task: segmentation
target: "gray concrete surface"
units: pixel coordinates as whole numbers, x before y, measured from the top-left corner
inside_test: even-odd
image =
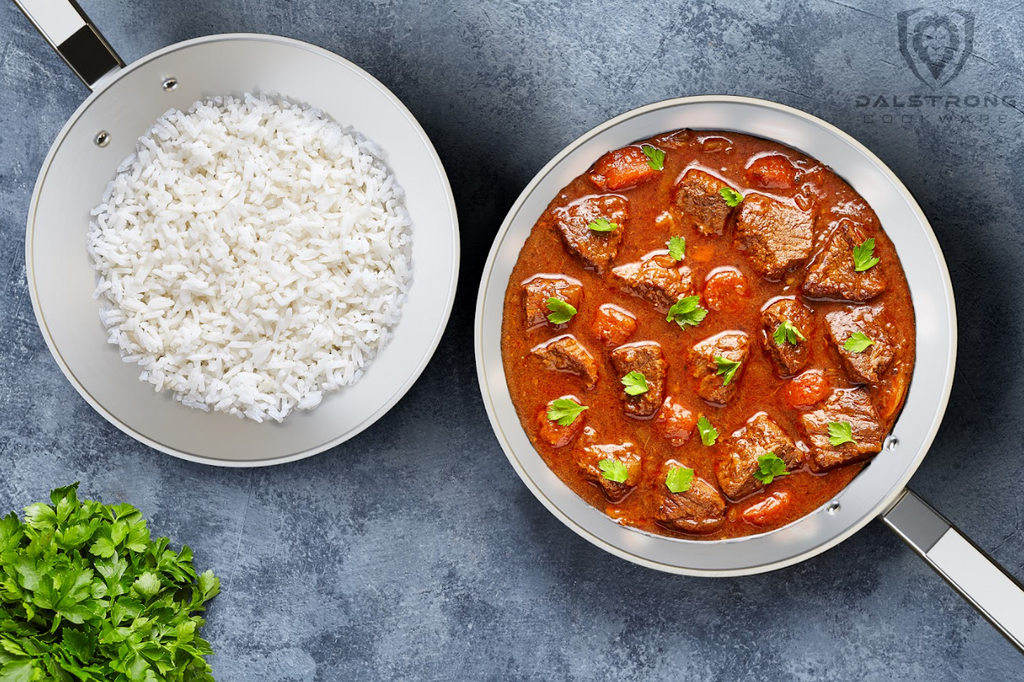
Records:
[[[218,653],[211,661],[219,681],[451,679],[952,680],[1024,680],[1024,659],[878,522],[817,559],[768,575],[724,581],[662,575],[613,558],[578,538],[544,510],[515,476],[490,432],[476,384],[471,341],[474,295],[485,254],[505,212],[533,173],[570,140],[614,114],[661,98],[702,93],[750,94],[799,107],[842,127],[880,155],[919,198],[945,250],[959,303],[961,353],[948,412],[936,443],[911,485],[1019,577],[1024,577],[1022,414],[1024,339],[1024,186],[1024,8],[1011,2],[974,4],[973,48],[955,79],[937,87],[917,78],[900,52],[896,14],[921,2],[552,2],[252,0],[80,1],[128,61],[178,40],[231,30],[277,33],[319,44],[368,69],[406,102],[433,139],[451,177],[463,225],[463,275],[452,321],[436,356],[410,394],[375,426],[343,446],[304,462],[262,470],[220,470],[178,461],[133,442],[95,414],[60,374],[36,327],[25,283],[23,235],[31,188],[50,141],[87,93],[9,1],[0,6],[0,510],[15,509],[45,497],[50,488],[80,479],[83,495],[136,504],[152,519],[153,530],[195,548],[196,564],[222,575],[224,590],[209,610],[208,636]],[[968,96],[1010,97],[1015,106],[968,107]],[[892,106],[914,94],[942,98],[917,108]]]

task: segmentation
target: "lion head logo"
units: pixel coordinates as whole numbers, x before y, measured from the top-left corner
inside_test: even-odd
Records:
[[[901,54],[915,75],[925,84],[933,88],[947,84],[958,75],[972,49],[973,39],[974,16],[970,12],[959,10],[943,13],[925,7],[898,12],[898,29]]]

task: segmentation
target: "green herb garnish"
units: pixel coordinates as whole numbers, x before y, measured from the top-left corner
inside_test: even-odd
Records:
[[[850,422],[829,422],[827,425],[830,443],[834,448],[848,442],[853,443],[857,442],[852,438],[852,428]]]
[[[24,524],[13,511],[0,522],[0,681],[19,682],[38,680],[212,682],[211,670],[203,656],[213,653],[209,644],[198,635],[205,603],[218,594],[221,584],[211,571],[196,575],[189,547],[171,550],[167,538],[152,540],[142,513],[130,504],[105,505],[97,501],[77,500],[77,483],[51,492],[51,504],[37,503],[26,507]]]
[[[843,346],[844,350],[855,353],[862,353],[875,342],[863,333],[861,332],[854,332],[847,339]]]
[[[650,168],[657,171],[663,170],[664,164],[665,153],[664,151],[649,144],[641,144],[641,149],[647,158],[647,162]]]
[[[666,319],[669,322],[677,322],[682,329],[687,325],[696,326],[706,317],[708,311],[699,305],[700,297],[696,295],[680,298],[669,310]]]
[[[679,493],[688,491],[691,487],[694,476],[694,470],[686,467],[676,467],[674,466],[669,469],[665,479],[665,484],[672,493]]]
[[[552,421],[556,421],[560,426],[568,426],[572,424],[581,413],[590,407],[584,406],[572,399],[566,398],[560,398],[553,401],[549,406],[547,412],[547,418]]]
[[[625,464],[618,460],[610,458],[599,460],[598,464],[604,478],[611,481],[619,483],[624,483],[628,478],[628,470]]]
[[[640,372],[634,370],[625,375],[620,381],[625,386],[625,391],[628,395],[635,396],[646,393],[649,389],[645,376]]]
[[[739,361],[733,361],[721,356],[715,356],[714,360],[717,367],[717,375],[723,376],[723,386],[728,386],[741,364]]]
[[[702,415],[698,420],[697,427],[702,443],[706,446],[710,446],[714,445],[719,434],[706,417]]]
[[[758,457],[759,470],[753,473],[753,477],[765,485],[770,484],[778,476],[790,475],[786,468],[786,463],[772,452],[768,452]]]
[[[739,205],[744,199],[743,195],[729,187],[724,187],[720,189],[719,193],[725,201],[728,206],[735,207]]]
[[[874,252],[875,242],[874,238],[868,238],[862,244],[853,246],[853,254],[855,265],[855,271],[860,272],[865,271],[877,265],[880,261],[879,257],[874,257]]]
[[[805,341],[806,337],[801,333],[799,329],[788,320],[783,320],[776,329],[773,334],[773,338],[777,346],[781,346],[787,342],[796,346],[798,341]]]
[[[595,232],[610,232],[615,230],[619,227],[616,223],[612,222],[605,218],[599,218],[587,224],[588,229]]]
[[[679,236],[672,236],[667,243],[670,257],[677,261],[681,261],[685,256],[686,243],[684,238]]]
[[[546,301],[546,306],[550,312],[547,316],[547,319],[554,324],[563,324],[568,322],[576,315],[577,311],[572,305],[565,301],[556,297],[549,297]]]

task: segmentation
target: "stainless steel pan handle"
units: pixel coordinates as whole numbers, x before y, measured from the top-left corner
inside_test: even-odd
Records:
[[[909,489],[881,518],[893,530],[1015,646],[1024,653],[1024,588],[949,522]]]
[[[74,0],[14,0],[15,3],[83,82],[91,89],[104,76],[125,66],[125,64]]]

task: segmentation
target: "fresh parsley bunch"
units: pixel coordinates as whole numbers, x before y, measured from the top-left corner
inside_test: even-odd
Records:
[[[179,553],[169,549],[167,537],[153,541],[140,511],[128,504],[108,506],[96,501],[77,500],[77,483],[51,492],[52,504],[38,503],[26,507],[24,524],[13,512],[0,520],[0,682],[115,682],[214,681],[203,655],[212,654],[211,646],[197,634],[205,621],[196,614],[219,592],[219,581],[210,570],[197,576],[191,562],[193,552],[186,546]]]

